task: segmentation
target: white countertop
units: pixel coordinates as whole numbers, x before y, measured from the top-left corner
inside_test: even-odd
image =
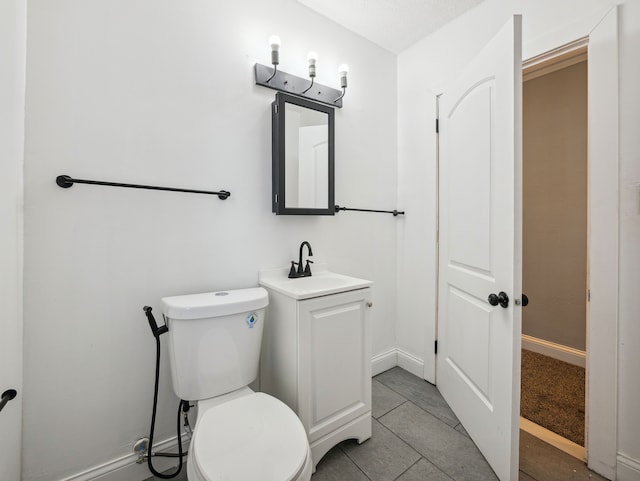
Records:
[[[259,284],[264,287],[268,288],[297,300],[300,300],[329,295],[368,287],[372,285],[372,281],[352,277],[328,271],[325,263],[317,263],[312,269],[312,276],[289,279],[288,275],[290,268],[284,268],[264,269],[259,271]]]

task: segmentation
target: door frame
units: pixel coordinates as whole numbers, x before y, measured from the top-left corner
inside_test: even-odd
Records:
[[[618,115],[619,106],[618,77],[618,6],[614,6],[594,27],[588,35],[540,55],[523,60],[523,69],[551,58],[561,56],[587,45],[588,77],[589,181],[588,190],[588,290],[587,313],[586,425],[586,454],[588,467],[612,480],[616,480],[617,442],[618,316],[619,163],[618,140],[619,136]],[[437,179],[436,215],[438,239],[435,253],[439,258],[439,209],[441,190]],[[440,321],[436,305],[435,340]],[[436,151],[436,170],[439,170],[440,152]],[[437,300],[440,273],[437,269],[436,295]],[[435,356],[428,345],[426,356]]]
[[[612,480],[616,478],[617,436],[617,399],[618,295],[619,191],[618,114],[619,104],[618,81],[618,7],[613,7],[588,35],[552,50],[523,61],[523,69],[534,69],[539,75],[572,64],[585,48],[588,68],[588,223],[586,319],[587,340],[585,417],[586,421],[585,444],[588,467]]]
[[[588,62],[588,45],[589,37],[586,36],[567,44],[523,61],[523,92],[525,82],[569,67],[582,62]],[[585,448],[555,433],[537,425],[525,418],[521,417],[520,422],[521,429],[541,439],[559,449],[583,461],[587,460]],[[588,224],[587,227],[587,257],[585,261],[587,268],[587,286],[589,282]],[[586,318],[588,317],[589,303],[585,292],[585,332],[587,331]],[[589,212],[587,207],[587,225],[589,221]],[[590,196],[587,189],[587,198]],[[587,171],[589,162],[587,158]],[[526,336],[523,333],[523,341]]]
[[[589,149],[588,224],[589,228],[588,255],[589,302],[587,312],[587,366],[586,407],[587,427],[586,446],[588,467],[612,480],[616,479],[617,444],[618,336],[619,217],[619,114],[618,15],[619,7],[615,5],[589,34],[588,59],[588,99]]]

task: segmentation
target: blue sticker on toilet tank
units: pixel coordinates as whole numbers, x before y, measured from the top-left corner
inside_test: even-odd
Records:
[[[246,321],[249,327],[249,328],[253,328],[256,323],[257,323],[258,319],[257,314],[253,313],[251,313],[248,317]]]

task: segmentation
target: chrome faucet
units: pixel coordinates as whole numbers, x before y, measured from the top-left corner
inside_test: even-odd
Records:
[[[308,256],[313,256],[312,248],[308,241],[303,241],[300,246],[299,253],[299,259],[297,263],[295,261],[291,261],[291,266],[290,271],[288,277],[291,278],[307,277],[312,276],[310,264],[314,262],[308,259],[307,258],[305,267],[303,267],[303,249],[306,244],[308,251]]]

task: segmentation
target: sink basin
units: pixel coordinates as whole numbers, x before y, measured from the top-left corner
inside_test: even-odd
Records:
[[[259,284],[264,287],[272,289],[297,300],[301,300],[364,288],[372,285],[371,281],[366,280],[343,275],[331,272],[327,270],[319,270],[309,277],[291,279],[287,277],[289,269],[286,268],[282,269],[276,269],[264,270],[260,272],[260,277]]]

